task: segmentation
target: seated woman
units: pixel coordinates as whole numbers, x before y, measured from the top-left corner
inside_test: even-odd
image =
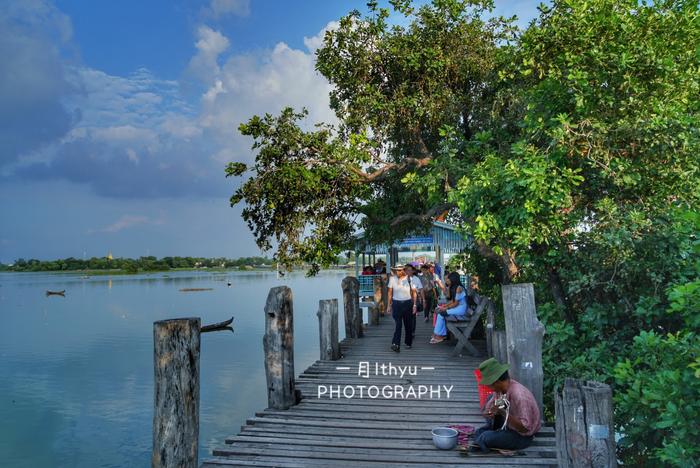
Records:
[[[451,272],[447,278],[445,283],[448,293],[449,302],[443,306],[438,307],[439,314],[436,318],[433,336],[430,341],[431,344],[439,343],[445,340],[447,336],[446,319],[448,315],[456,316],[459,319],[465,319],[467,312],[467,297],[465,287],[461,284],[460,275],[456,272]]]

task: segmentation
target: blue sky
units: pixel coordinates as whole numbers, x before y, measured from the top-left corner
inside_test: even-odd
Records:
[[[237,134],[238,124],[256,113],[275,112],[287,105],[309,108],[309,123],[334,120],[326,102],[330,85],[314,71],[314,53],[326,28],[352,8],[365,9],[365,1],[173,0],[123,1],[61,0],[4,0],[0,8],[0,262],[9,263],[20,257],[44,259],[107,255],[134,257],[142,255],[244,256],[261,254],[240,217],[241,207],[229,208],[228,198],[239,182],[225,179],[223,169],[228,160],[251,160],[250,141]],[[523,25],[536,15],[537,1],[496,1],[496,14],[517,15]]]

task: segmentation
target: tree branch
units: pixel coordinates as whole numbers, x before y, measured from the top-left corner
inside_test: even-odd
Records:
[[[390,171],[403,171],[410,167],[420,168],[428,165],[432,161],[431,157],[418,158],[412,157],[407,157],[400,163],[389,163],[371,173],[364,172],[356,167],[350,166],[348,168],[349,170],[358,176],[365,182],[376,182],[386,177]]]
[[[452,203],[444,203],[442,204],[436,205],[431,208],[425,213],[409,213],[400,215],[394,218],[390,223],[391,227],[395,227],[403,223],[408,221],[425,222],[430,220],[439,214],[452,208],[456,207],[456,205]]]

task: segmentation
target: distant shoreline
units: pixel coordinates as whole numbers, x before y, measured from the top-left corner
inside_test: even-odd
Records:
[[[225,268],[212,268],[173,268],[166,270],[142,270],[134,272],[119,269],[109,270],[62,270],[58,271],[52,270],[22,271],[4,270],[0,271],[0,274],[7,273],[21,274],[40,273],[44,273],[60,275],[71,274],[80,274],[86,276],[131,276],[147,274],[166,274],[170,272],[185,272],[189,271],[208,272],[222,273],[237,272],[267,272],[274,273],[277,271],[269,267],[253,267],[249,269],[241,269],[237,267]],[[328,268],[322,268],[321,271],[348,270],[352,268],[340,266],[336,266]],[[301,268],[294,271],[307,271]]]

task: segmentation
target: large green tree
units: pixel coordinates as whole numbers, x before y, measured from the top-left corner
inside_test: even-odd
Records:
[[[698,310],[698,209],[700,198],[700,51],[700,17],[697,0],[553,0],[522,33],[504,18],[486,19],[492,4],[486,1],[437,0],[417,8],[408,1],[391,1],[393,12],[370,1],[367,14],[351,11],[327,37],[317,53],[317,68],[333,86],[329,101],[339,120],[335,127],[321,122],[313,130],[300,125],[306,112],[285,109],[278,115],[254,116],[240,130],[254,139],[255,164],[230,163],[228,176],[248,176],[232,196],[231,203],[245,202],[243,215],[263,249],[277,244],[276,258],[288,266],[301,261],[319,265],[331,263],[360,227],[377,243],[424,229],[442,213],[475,241],[463,259],[480,276],[482,288],[498,293],[498,285],[518,280],[535,282],[540,314],[547,326],[545,382],[550,391],[564,375],[596,378],[615,385],[622,457],[640,464],[674,463],[686,467],[699,453],[693,442],[698,433],[681,420],[674,426],[668,415],[680,415],[679,405],[663,406],[661,384],[680,388],[671,394],[693,414],[699,412],[700,344],[694,312]],[[645,352],[668,369],[644,366]]]
[[[252,168],[253,176],[234,193],[231,203],[246,202],[243,214],[262,248],[270,248],[272,240],[277,242],[277,258],[287,266],[299,261],[328,265],[348,242],[359,225],[376,241],[392,240],[427,225],[434,216],[455,207],[447,195],[464,173],[462,158],[445,146],[445,131],[458,132],[463,140],[470,141],[490,127],[491,111],[499,83],[497,79],[501,49],[516,37],[509,21],[499,18],[484,20],[483,15],[491,5],[487,2],[436,1],[416,10],[406,1],[393,1],[396,14],[410,20],[408,27],[390,24],[390,11],[370,2],[367,16],[355,10],[340,20],[340,27],[326,34],[323,47],[317,52],[317,68],[334,86],[329,102],[340,123],[334,128],[322,123],[312,131],[302,129],[299,123],[305,113],[286,108],[277,116],[253,117],[239,129],[254,139],[255,163],[251,168],[236,162],[227,167],[228,175],[240,175]],[[424,183],[415,189],[405,177],[419,176]]]

